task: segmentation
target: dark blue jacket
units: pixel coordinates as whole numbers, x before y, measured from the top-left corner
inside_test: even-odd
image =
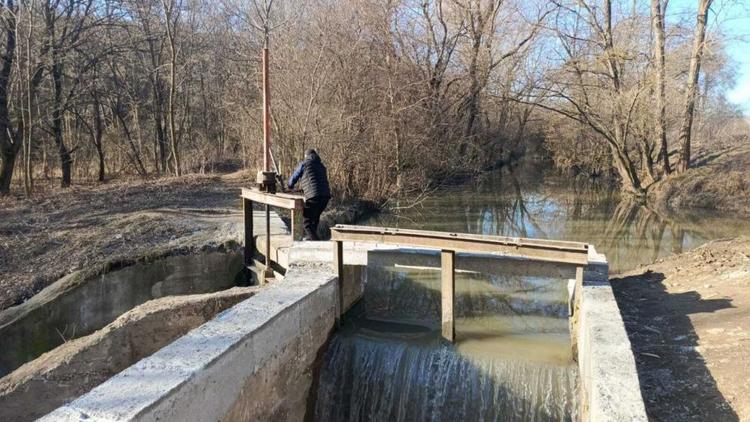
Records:
[[[301,186],[305,200],[313,198],[331,198],[327,174],[327,170],[316,153],[306,155],[305,160],[298,166],[288,183],[288,186],[291,190],[301,179]]]

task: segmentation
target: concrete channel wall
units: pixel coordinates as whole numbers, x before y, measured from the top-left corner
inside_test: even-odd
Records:
[[[290,267],[286,281],[264,287],[252,300],[247,300],[220,314],[215,318],[147,358],[140,361],[80,398],[46,416],[42,421],[119,420],[138,421],[303,420],[309,390],[313,379],[312,368],[334,325],[337,293],[336,282],[329,270],[312,266]]]
[[[605,255],[597,254],[592,246],[589,253],[589,265],[584,272],[583,286],[577,286],[574,298],[574,313],[571,319],[571,332],[578,360],[581,415],[583,421],[602,422],[648,421],[641,394],[635,361],[620,312],[608,279],[608,268]]]
[[[304,420],[313,393],[314,372],[335,324],[337,312],[337,282],[331,270],[332,246],[329,242],[281,242],[273,246],[274,257],[287,268],[284,280],[264,286],[255,296],[235,306],[146,359],[142,360],[80,398],[46,416],[43,421],[116,420],[141,421],[187,421]],[[594,262],[584,272],[584,284],[575,290],[575,307],[570,329],[578,355],[582,416],[583,421],[647,421],[630,344],[607,278],[607,258],[592,251],[590,257]],[[378,255],[409,252],[409,262],[414,265],[435,266],[437,257],[433,252],[398,249],[391,245],[363,244],[345,244],[345,309],[357,300],[363,292],[363,271],[371,251],[378,250]],[[570,271],[545,264],[536,265],[528,260],[500,260],[491,267],[522,275],[533,275],[542,272],[566,278],[571,277]],[[477,270],[486,264],[467,256],[461,261],[468,269]]]

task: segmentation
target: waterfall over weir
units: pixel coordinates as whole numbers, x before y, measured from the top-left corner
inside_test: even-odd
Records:
[[[567,320],[565,283],[558,279],[531,277],[507,277],[458,271],[456,283],[457,343],[449,344],[442,340],[439,327],[440,275],[438,268],[399,266],[383,262],[369,265],[366,272],[367,282],[363,300],[346,315],[342,328],[333,336],[324,357],[318,380],[314,419],[321,421],[563,421],[577,420],[577,369],[572,356]]]

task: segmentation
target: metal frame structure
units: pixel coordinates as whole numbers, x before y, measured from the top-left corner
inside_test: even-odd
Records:
[[[442,336],[452,343],[455,339],[454,307],[455,291],[455,252],[499,253],[505,256],[569,265],[576,267],[576,289],[580,288],[583,280],[583,271],[588,262],[588,244],[576,242],[480,235],[363,226],[337,225],[331,229],[331,239],[334,243],[334,270],[338,277],[339,307],[343,312],[343,242],[365,242],[389,244],[408,247],[436,249],[441,250],[441,318]]]

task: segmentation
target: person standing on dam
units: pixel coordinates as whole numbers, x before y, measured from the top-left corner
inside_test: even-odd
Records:
[[[308,149],[305,153],[305,157],[294,172],[288,184],[288,189],[293,189],[297,182],[301,180],[301,187],[304,195],[303,226],[305,235],[304,240],[320,240],[317,233],[320,216],[325,209],[331,197],[326,167],[323,164],[320,157],[314,149]]]

